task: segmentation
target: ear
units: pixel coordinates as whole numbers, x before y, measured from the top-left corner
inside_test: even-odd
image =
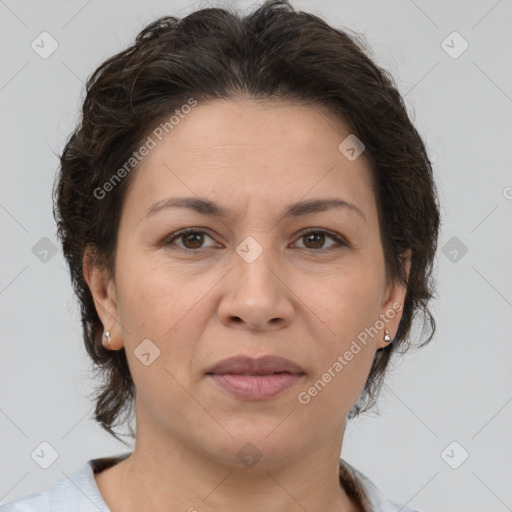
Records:
[[[392,341],[396,335],[402,315],[407,290],[407,286],[399,282],[388,282],[386,288],[382,304],[380,317],[385,324],[385,326],[377,339],[376,348],[382,348],[388,346],[390,342],[384,342],[384,330],[388,329]],[[409,248],[402,256],[404,263],[403,263],[407,279],[408,280],[410,272],[412,251]]]
[[[89,244],[84,251],[83,264],[83,274],[92,295],[97,313],[103,325],[104,332],[109,330],[111,335],[111,342],[108,346],[109,349],[117,350],[123,346],[122,339],[122,334],[118,318],[118,307],[115,283],[105,268],[96,261],[93,248]]]

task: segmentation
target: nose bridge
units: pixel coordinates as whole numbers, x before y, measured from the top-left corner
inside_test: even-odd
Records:
[[[238,198],[241,202],[235,228],[237,236],[242,236],[234,248],[232,261],[234,265],[233,272],[233,285],[236,289],[240,283],[243,290],[254,295],[260,293],[279,293],[279,289],[283,286],[275,274],[279,272],[280,265],[278,245],[275,240],[278,232],[278,220],[271,208],[262,206],[275,203],[265,183],[261,182],[251,187],[251,191],[244,196]],[[272,298],[266,297],[267,302]]]
[[[276,258],[274,254],[274,245],[272,239],[272,234],[261,229],[245,236],[235,249],[234,259],[236,280],[244,281],[247,285],[247,279],[252,286],[258,286],[267,285],[272,281],[276,278],[269,268],[276,266]]]
[[[287,324],[293,316],[293,307],[285,283],[285,279],[279,277],[280,267],[273,242],[272,234],[261,229],[248,235],[236,246],[232,261],[233,265],[219,307],[219,313],[225,322],[229,322],[234,319],[241,320],[249,326],[263,328],[279,320]]]

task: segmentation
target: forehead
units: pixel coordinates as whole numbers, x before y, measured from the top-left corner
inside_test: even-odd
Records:
[[[363,156],[351,161],[339,150],[339,146],[351,133],[344,124],[322,106],[277,101],[241,100],[222,100],[198,104],[159,140],[153,136],[156,145],[142,161],[133,176],[125,201],[133,204],[140,214],[156,201],[175,196],[206,196],[217,202],[230,205],[238,199],[244,209],[251,205],[259,209],[263,204],[277,208],[302,199],[337,196],[358,205],[367,218],[375,214],[370,168]]]
[[[299,103],[247,99],[243,100],[222,100],[199,103],[190,113],[183,117],[170,133],[166,133],[146,162],[153,160],[161,153],[172,151],[175,147],[181,151],[180,159],[192,161],[196,158],[207,157],[214,151],[216,160],[220,160],[225,157],[229,164],[234,157],[247,157],[247,152],[251,151],[250,158],[256,162],[270,165],[284,162],[309,164],[321,157],[321,161],[328,161],[339,156],[339,143],[351,133],[346,126],[323,106]]]

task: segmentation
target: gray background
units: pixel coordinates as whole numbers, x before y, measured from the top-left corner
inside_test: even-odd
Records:
[[[400,0],[388,1],[295,1],[294,6],[316,13],[338,28],[349,28],[365,35],[377,62],[393,72],[413,119],[428,146],[440,189],[443,219],[439,253],[436,262],[439,300],[432,304],[439,328],[431,345],[405,358],[388,377],[378,410],[348,424],[342,456],[370,477],[386,495],[423,511],[512,511],[512,314],[512,251],[510,222],[512,218],[512,31],[512,4],[511,0],[453,1]],[[165,13],[182,16],[199,7],[228,4],[219,2],[135,1],[30,1],[0,0],[1,73],[0,80],[1,152],[0,224],[1,228],[0,303],[1,348],[0,369],[0,503],[48,488],[57,479],[72,473],[88,459],[128,451],[91,421],[92,404],[86,396],[92,389],[92,372],[82,344],[78,311],[58,244],[51,209],[51,190],[58,161],[52,151],[60,151],[78,116],[84,81],[103,60],[127,46],[144,25]],[[41,469],[30,456],[44,440],[60,454],[48,469]],[[42,31],[48,31],[60,47],[45,60],[30,45]],[[455,59],[447,53],[441,43],[455,30],[470,44],[467,50]],[[452,52],[459,51],[462,42],[448,39]],[[55,255],[43,253],[51,245],[43,236],[58,247]],[[255,2],[236,2],[243,10]]]

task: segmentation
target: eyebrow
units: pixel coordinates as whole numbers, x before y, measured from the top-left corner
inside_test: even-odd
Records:
[[[149,217],[165,209],[178,207],[189,208],[201,214],[221,218],[227,218],[233,213],[224,207],[206,198],[194,197],[178,197],[160,200],[152,204],[146,211],[145,218]],[[302,201],[290,204],[285,210],[283,214],[283,218],[298,217],[314,213],[322,212],[334,208],[342,208],[357,213],[366,221],[366,218],[361,210],[353,204],[347,201],[336,198],[327,198]]]

